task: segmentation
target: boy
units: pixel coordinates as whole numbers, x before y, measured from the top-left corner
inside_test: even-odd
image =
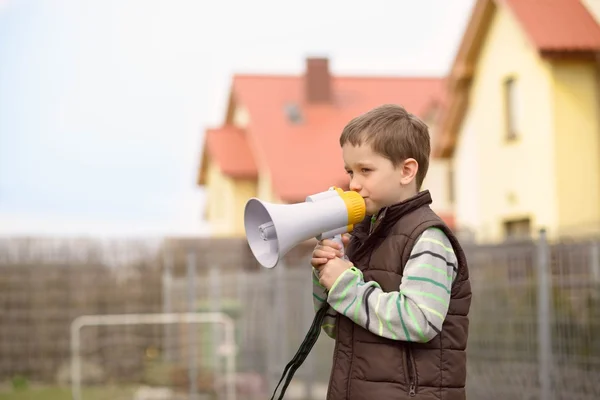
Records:
[[[354,228],[351,239],[344,238],[348,261],[341,258],[341,248],[331,240],[323,240],[314,249],[311,262],[313,269],[313,297],[317,310],[327,301],[329,309],[322,327],[335,341],[332,369],[327,396],[328,400],[444,399],[449,400],[465,399],[466,363],[466,350],[471,293],[467,263],[461,246],[449,228],[429,207],[432,201],[429,191],[419,191],[429,164],[430,140],[427,125],[400,106],[383,105],[355,118],[346,125],[340,138],[345,166],[350,179],[350,189],[359,192],[365,200],[368,217]]]

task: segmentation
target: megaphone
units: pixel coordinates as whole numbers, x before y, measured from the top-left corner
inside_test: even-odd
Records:
[[[365,218],[366,208],[364,200],[356,191],[344,191],[340,188],[332,187],[330,189],[307,197],[305,202],[293,204],[277,204],[264,202],[256,198],[251,198],[246,204],[244,214],[244,222],[247,241],[256,260],[265,268],[274,268],[283,256],[298,244],[313,237],[319,240],[337,237],[341,242],[341,234],[352,231],[354,224],[361,222]]]

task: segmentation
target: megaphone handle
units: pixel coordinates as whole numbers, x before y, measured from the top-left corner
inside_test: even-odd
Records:
[[[343,242],[342,239],[342,235],[340,234],[333,236],[332,240],[340,245],[341,247],[342,259],[348,260],[348,257],[345,255]]]

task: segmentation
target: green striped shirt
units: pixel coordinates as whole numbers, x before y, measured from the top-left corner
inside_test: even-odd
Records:
[[[361,271],[354,267],[344,272],[336,281],[328,293],[318,281],[318,275],[313,268],[313,300],[315,309],[319,309],[324,300],[328,302],[329,309],[322,328],[331,338],[335,335],[335,313],[341,313],[374,334],[391,339],[418,342],[428,342],[440,332],[448,310],[452,285],[456,276],[457,260],[449,240],[443,232],[436,228],[429,228],[417,240],[404,270],[402,280],[398,291],[384,292],[376,281],[365,282]]]

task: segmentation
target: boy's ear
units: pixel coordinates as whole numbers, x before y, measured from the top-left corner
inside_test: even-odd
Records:
[[[413,158],[407,158],[401,166],[401,184],[406,185],[410,184],[415,178],[418,171],[418,162]]]

